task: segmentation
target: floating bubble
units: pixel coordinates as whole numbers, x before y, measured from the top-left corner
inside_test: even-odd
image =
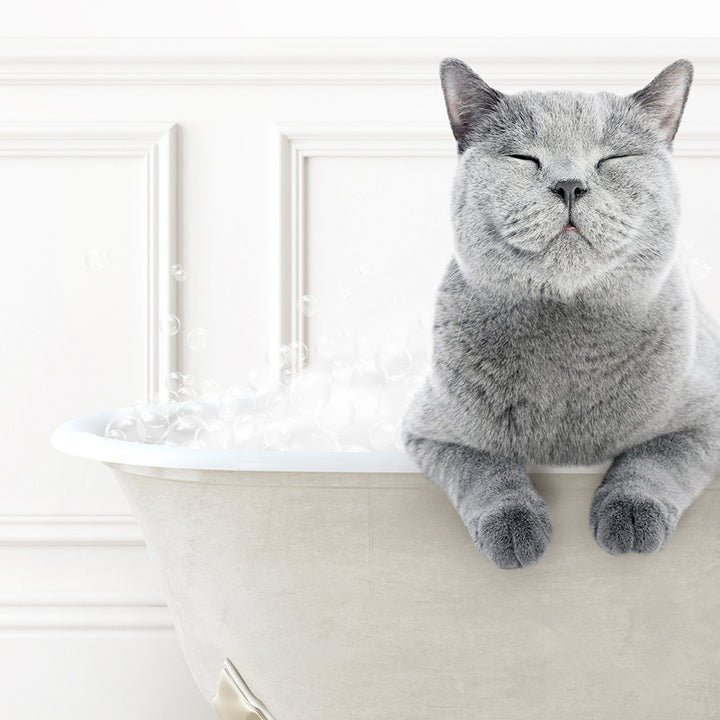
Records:
[[[358,270],[359,274],[365,276],[369,275],[371,271],[371,266],[366,263],[362,263],[358,265]]]
[[[175,314],[168,314],[159,318],[159,328],[162,333],[168,336],[174,336],[180,331],[181,325],[180,319]]]
[[[187,344],[193,351],[202,351],[207,347],[208,341],[208,331],[203,328],[194,328],[188,332],[187,339]]]
[[[103,250],[94,249],[89,251],[85,254],[85,266],[92,271],[99,271],[105,268],[108,263],[108,254]]]
[[[178,264],[171,265],[171,273],[174,279],[178,282],[183,282],[187,279],[187,274],[185,270],[182,265]]]
[[[169,420],[167,415],[163,412],[150,406],[143,410],[138,419],[136,425],[139,437],[141,442],[158,444],[163,442],[167,435],[169,430]]]
[[[290,385],[289,398],[292,405],[302,413],[313,414],[328,403],[331,391],[327,376],[318,373],[304,372],[294,377]]]
[[[340,302],[346,302],[351,298],[352,292],[350,288],[343,288],[338,292],[337,297]]]
[[[121,413],[113,417],[107,424],[105,428],[104,435],[106,438],[120,440],[128,440],[134,436],[136,428],[136,416]]]
[[[265,355],[265,360],[268,366],[275,369],[279,369],[285,367],[290,364],[291,358],[290,347],[287,345],[279,345],[268,350]]]
[[[314,315],[318,308],[318,301],[313,295],[304,295],[299,298],[298,303],[301,314],[306,317]]]
[[[169,391],[177,393],[177,391],[184,387],[185,382],[185,378],[183,374],[179,371],[175,371],[168,374],[165,380],[165,386]]]

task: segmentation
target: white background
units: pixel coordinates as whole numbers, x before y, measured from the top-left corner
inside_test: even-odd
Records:
[[[448,198],[455,155],[436,74],[443,56],[458,54],[501,91],[555,87],[632,92],[675,58],[688,57],[696,64],[696,80],[676,148],[684,211],[682,229],[701,295],[720,319],[716,284],[720,238],[714,218],[720,157],[720,40],[704,38],[718,31],[686,2],[681,13],[664,17],[619,2],[587,7],[526,3],[483,9],[477,3],[405,4],[375,1],[347,7],[333,3],[51,2],[35,0],[4,11],[0,52],[0,223],[4,263],[0,264],[0,309],[4,340],[0,361],[4,392],[0,470],[0,663],[3,675],[0,716],[15,720],[112,718],[198,720],[215,716],[197,692],[174,639],[158,576],[150,566],[137,528],[107,469],[97,464],[60,456],[47,446],[54,426],[75,415],[130,402],[144,393],[148,377],[175,368],[224,384],[244,382],[249,370],[262,365],[266,350],[290,334],[296,297],[285,281],[299,271],[291,253],[294,242],[305,265],[304,290],[318,297],[319,311],[303,329],[307,341],[351,327],[357,336],[381,337],[395,327],[410,327],[419,359],[427,334],[422,324],[450,250]],[[160,252],[176,253],[189,277],[180,288],[169,284],[166,266],[147,269],[148,223],[158,220]],[[183,322],[177,349],[145,319],[174,307]],[[208,330],[208,346],[199,353],[187,348],[187,330],[198,327]],[[88,253],[100,252],[102,268],[87,267]],[[352,294],[344,307],[336,298],[349,288]],[[147,175],[155,157],[161,159],[156,175]]]

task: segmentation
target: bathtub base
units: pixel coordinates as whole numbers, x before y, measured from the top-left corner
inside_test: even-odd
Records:
[[[232,663],[227,658],[219,674],[216,692],[212,700],[212,704],[220,720],[274,720],[263,704],[254,696]]]

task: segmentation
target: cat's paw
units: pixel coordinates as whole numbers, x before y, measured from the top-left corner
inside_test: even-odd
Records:
[[[524,498],[511,498],[495,504],[472,522],[468,526],[475,545],[479,551],[500,568],[509,569],[528,566],[536,563],[546,550],[550,540],[552,528],[549,512],[542,501],[530,501]]]
[[[590,516],[591,528],[598,544],[609,553],[616,555],[630,552],[647,553],[656,552],[664,547],[675,528],[679,517],[679,513],[661,501],[649,495],[639,493],[620,488],[608,489],[602,485],[596,492],[591,505]]]

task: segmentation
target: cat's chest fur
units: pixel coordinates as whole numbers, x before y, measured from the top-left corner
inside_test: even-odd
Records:
[[[584,304],[541,300],[494,301],[458,291],[456,283],[450,293],[439,295],[435,326],[433,372],[462,417],[462,425],[471,444],[503,455],[541,463],[580,464],[608,459],[638,437],[638,430],[651,433],[666,423],[688,363],[687,325],[681,306],[667,307],[663,317],[588,306]]]

